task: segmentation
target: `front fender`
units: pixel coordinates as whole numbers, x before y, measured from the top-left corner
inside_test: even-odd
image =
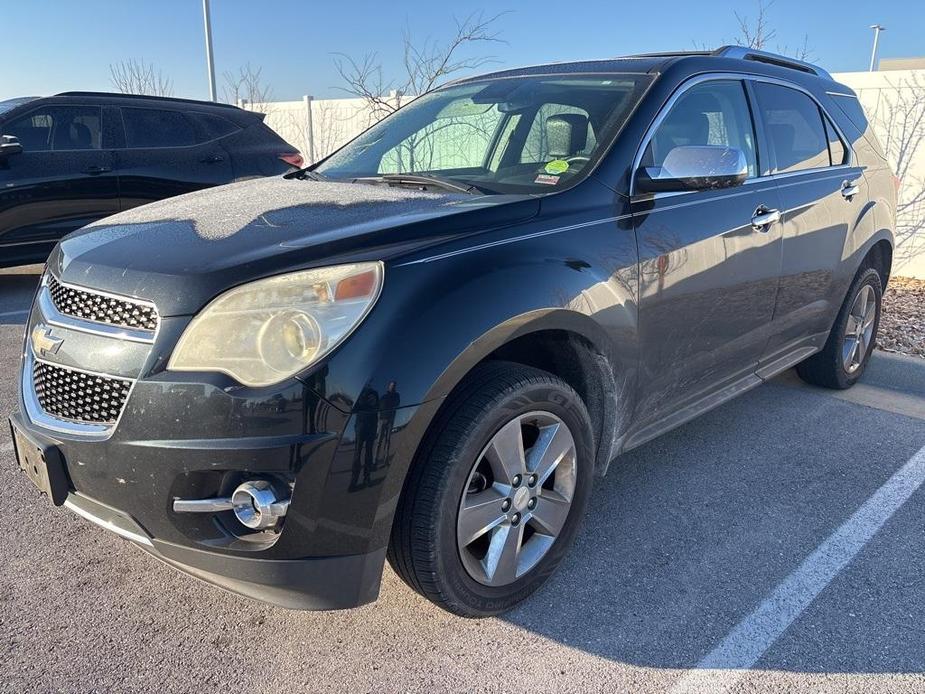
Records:
[[[609,219],[566,233],[466,251],[447,257],[387,266],[382,297],[365,322],[326,362],[305,379],[336,407],[348,412],[356,409],[360,394],[370,390],[381,394],[394,382],[401,406],[414,405],[445,397],[472,367],[502,345],[531,332],[557,330],[578,334],[609,360],[616,372],[634,373],[637,359],[637,302],[638,280],[635,238],[627,220],[617,222]]]
[[[568,235],[551,234],[525,243],[512,242],[464,251],[432,261],[412,261],[387,267],[382,295],[367,320],[333,356],[306,379],[317,393],[352,416],[344,428],[324,486],[319,492],[325,539],[317,538],[320,553],[361,553],[377,550],[387,544],[393,516],[412,460],[445,399],[476,365],[512,340],[547,331],[565,332],[587,345],[598,365],[611,369],[616,386],[608,391],[612,415],[604,427],[627,421],[633,405],[637,364],[637,273],[635,240],[630,225],[612,220],[581,227]],[[388,395],[395,416],[372,411]],[[598,456],[609,459],[614,443]]]

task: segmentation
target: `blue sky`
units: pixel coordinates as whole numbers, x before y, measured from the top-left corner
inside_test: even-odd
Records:
[[[306,93],[321,97],[338,96],[339,78],[333,66],[333,53],[341,52],[360,57],[368,51],[378,51],[388,76],[400,70],[402,29],[407,25],[416,38],[446,39],[452,34],[452,17],[476,10],[491,14],[510,9],[496,24],[507,43],[488,47],[500,66],[720,45],[733,39],[737,31],[733,10],[754,17],[756,5],[749,0],[712,3],[668,0],[648,2],[536,0],[483,3],[469,1],[457,4],[414,0],[347,1],[311,0],[212,0],[212,11],[217,73],[248,63],[261,66],[276,99],[295,99]],[[3,34],[0,44],[0,99],[30,94],[47,94],[69,89],[109,89],[109,63],[136,57],[155,64],[172,79],[177,96],[208,97],[200,0],[0,0]],[[768,13],[780,46],[800,46],[806,34],[814,59],[832,71],[864,70],[869,59],[872,23],[879,22],[888,28],[881,38],[881,57],[925,56],[925,3],[921,0],[775,0]]]

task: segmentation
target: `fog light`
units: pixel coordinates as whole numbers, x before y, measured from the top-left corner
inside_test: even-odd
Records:
[[[260,480],[246,482],[237,487],[233,493],[231,499],[232,509],[238,521],[248,528],[259,530],[270,528],[276,525],[287,513],[290,499],[280,500],[272,486],[269,482]]]

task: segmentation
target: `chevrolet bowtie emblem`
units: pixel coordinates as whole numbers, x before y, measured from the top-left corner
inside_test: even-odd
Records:
[[[33,350],[37,355],[42,357],[57,353],[64,340],[54,336],[51,329],[39,323],[33,330],[31,336]]]

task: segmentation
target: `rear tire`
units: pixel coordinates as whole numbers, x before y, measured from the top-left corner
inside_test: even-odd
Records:
[[[483,617],[502,613],[535,592],[559,565],[576,533],[591,491],[594,465],[593,433],[590,418],[582,400],[568,384],[548,372],[508,362],[490,362],[476,368],[431,427],[409,475],[395,517],[388,556],[392,568],[414,590],[446,610],[465,617]]]
[[[882,304],[882,282],[879,274],[874,268],[866,268],[861,271],[852,283],[823,349],[797,366],[797,373],[805,382],[833,389],[847,389],[856,383],[863,374],[875,345]]]

